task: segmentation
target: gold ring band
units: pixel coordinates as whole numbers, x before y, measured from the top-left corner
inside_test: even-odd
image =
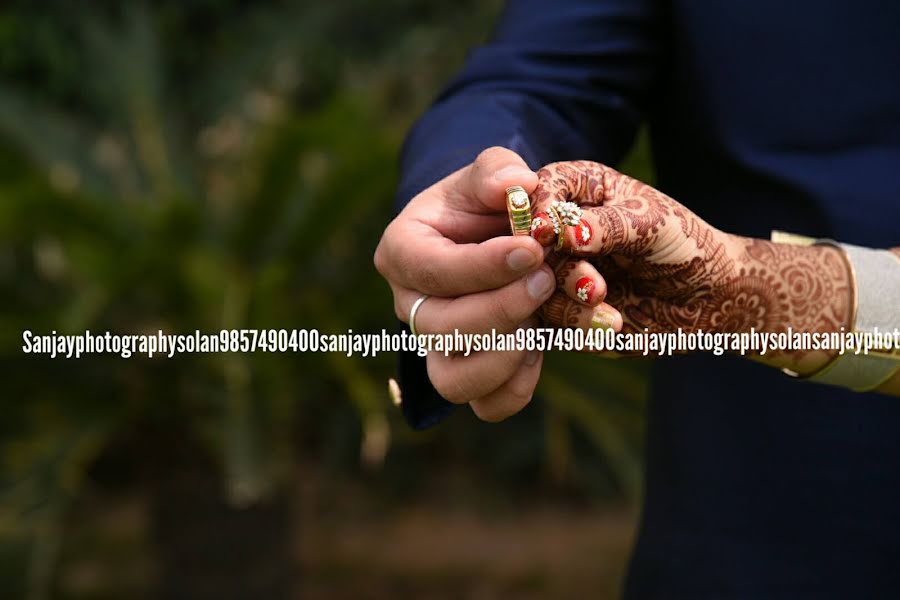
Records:
[[[564,238],[565,224],[559,214],[555,206],[551,205],[547,211],[551,217],[551,221],[554,226],[554,230],[557,235],[557,239],[555,248],[557,251],[562,249]]]
[[[520,186],[513,186],[506,189],[507,205],[511,230],[513,235],[530,235],[531,231],[531,223],[532,219],[530,201],[527,192]]]
[[[583,213],[582,209],[575,203],[570,201],[562,201],[552,200],[548,213],[554,215],[556,223],[558,223],[558,231],[555,226],[554,230],[557,234],[556,250],[561,250],[564,243],[564,234],[566,226],[576,227],[580,224]]]

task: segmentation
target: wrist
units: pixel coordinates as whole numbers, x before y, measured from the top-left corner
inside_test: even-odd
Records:
[[[819,264],[826,264],[832,267],[823,273],[834,292],[823,307],[818,318],[820,325],[813,333],[848,332],[853,331],[857,308],[856,285],[852,266],[845,252],[838,247],[828,244],[816,244],[802,249],[811,253]],[[795,358],[794,364],[783,367],[795,372],[802,376],[810,376],[828,367],[838,356],[838,349],[825,351],[802,353]]]
[[[779,243],[756,239],[731,236],[729,244],[733,249],[733,265],[728,284],[736,297],[743,293],[745,299],[742,304],[747,312],[747,322],[758,331],[766,333],[809,333],[818,334],[848,330],[852,327],[854,291],[850,267],[841,250],[830,246],[807,246]],[[836,351],[807,349],[769,352],[755,359],[771,366],[790,369],[800,374],[813,373],[828,364],[836,356]]]
[[[812,375],[812,381],[845,387],[862,392],[877,389],[887,382],[896,384],[900,353],[895,351],[895,345],[881,346],[884,341],[883,333],[900,323],[900,306],[891,300],[900,297],[900,258],[895,249],[888,251],[838,243],[825,239],[819,243],[836,247],[840,250],[850,269],[854,294],[850,329],[855,333],[869,336],[863,355],[855,353],[843,354],[821,371]],[[869,352],[869,343],[878,344]]]

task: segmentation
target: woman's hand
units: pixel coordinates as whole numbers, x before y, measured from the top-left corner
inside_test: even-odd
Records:
[[[584,211],[579,224],[562,228],[560,252],[572,256],[552,258],[560,290],[543,306],[544,319],[551,325],[573,327],[610,327],[628,332],[672,332],[678,330],[716,332],[785,332],[789,327],[802,332],[827,332],[850,327],[852,290],[849,269],[839,250],[826,246],[805,247],[781,244],[728,234],[713,227],[679,203],[655,189],[603,165],[586,161],[552,163],[538,172],[539,184],[532,195],[535,211],[534,237],[545,246],[557,244],[548,211],[553,201],[572,201]],[[832,353],[821,351],[766,354],[763,362],[803,373],[814,371],[829,361]]]

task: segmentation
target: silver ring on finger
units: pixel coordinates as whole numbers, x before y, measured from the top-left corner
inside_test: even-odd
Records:
[[[416,337],[418,334],[416,326],[416,316],[419,309],[425,300],[429,299],[429,295],[421,295],[414,303],[410,311],[409,318],[409,324],[411,332]]]

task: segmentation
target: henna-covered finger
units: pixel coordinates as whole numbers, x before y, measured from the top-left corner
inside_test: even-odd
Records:
[[[628,178],[627,182],[618,186],[620,194],[603,205],[583,208],[579,226],[563,228],[562,241],[558,249],[576,256],[602,256],[612,254],[632,258],[640,258],[652,263],[663,264],[679,262],[716,242],[721,233],[672,199],[649,186]]]
[[[615,195],[617,182],[623,175],[610,167],[593,161],[575,160],[548,164],[537,172],[538,183],[532,195],[532,204],[538,210],[546,210],[553,200],[574,202],[579,205],[588,206],[600,205]]]
[[[565,254],[556,252],[552,249],[549,248],[545,249],[546,254],[544,261],[554,272],[557,272],[563,265],[566,261],[571,260],[571,257]]]
[[[616,252],[627,254],[632,247],[635,240],[635,232],[630,228],[627,218],[619,207],[603,207],[585,207],[577,224],[573,226],[563,226],[559,234],[562,238],[562,242],[557,246],[557,251],[576,256],[601,256]]]
[[[532,203],[537,213],[544,212],[553,216],[552,206],[556,203],[575,202],[583,213],[573,223],[571,219],[555,228],[555,237],[544,227],[535,228],[535,237],[544,247],[558,240],[557,250],[578,256],[595,256],[616,253],[624,256],[647,257],[664,262],[671,251],[676,251],[684,239],[698,232],[712,229],[689,211],[667,196],[652,187],[601,164],[588,161],[572,161],[550,164],[538,171],[538,186],[532,194]]]
[[[606,298],[607,287],[605,280],[593,265],[585,260],[568,258],[555,269],[558,289],[564,291],[568,297],[589,306],[597,306]]]
[[[544,247],[556,243],[560,235],[567,237],[567,230],[572,237],[567,248],[571,249],[583,247],[592,239],[593,233],[590,225],[560,222],[558,216],[551,207],[556,203],[570,202],[583,207],[600,206],[615,195],[616,183],[622,175],[610,167],[591,161],[569,161],[552,163],[539,170],[537,174],[538,184],[531,196],[535,213],[532,234]]]
[[[531,235],[536,240],[544,247],[549,247],[555,244],[557,234],[558,226],[554,224],[549,213],[543,210],[537,212],[533,215],[531,227]]]
[[[608,190],[613,189],[618,172],[602,164],[590,161],[570,161],[553,163],[539,170],[537,176],[538,184],[531,196],[534,215],[531,235],[544,246],[555,244],[566,225],[560,222],[559,215],[550,207],[555,203],[571,202],[577,205],[593,206],[602,204],[607,197]],[[588,233],[582,229],[582,234]]]

